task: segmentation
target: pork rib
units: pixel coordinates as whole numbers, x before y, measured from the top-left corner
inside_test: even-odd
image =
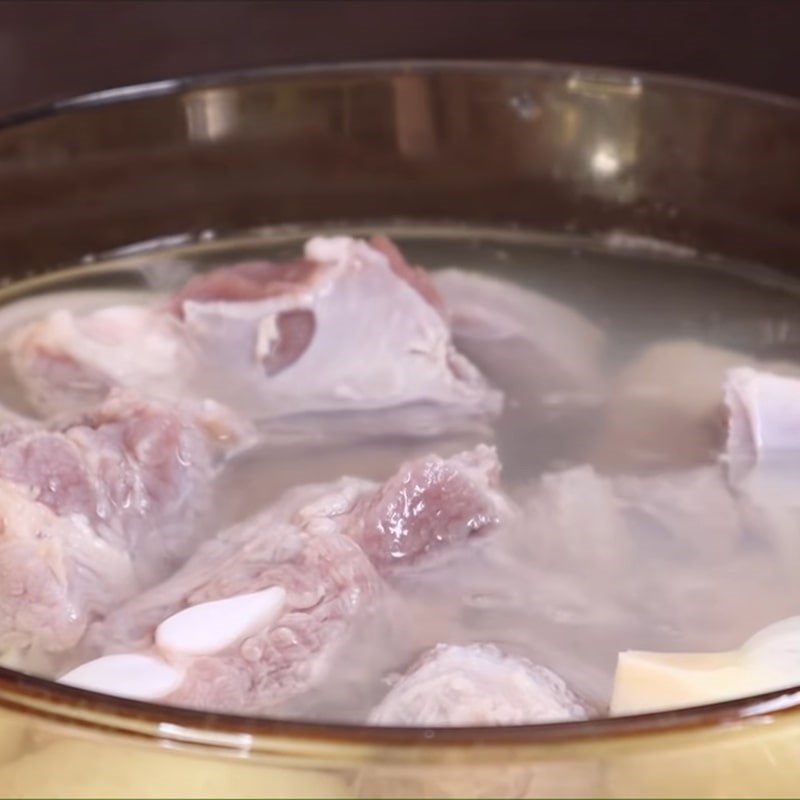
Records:
[[[10,425],[0,428],[0,570],[0,653],[12,647],[56,652],[74,646],[90,621],[127,599],[138,589],[160,579],[186,556],[194,542],[196,517],[205,509],[222,442],[217,437],[226,433],[225,418],[144,400],[115,390],[101,406],[68,423],[45,429],[30,425]]]
[[[573,309],[537,293],[501,279],[455,269],[448,269],[435,273],[434,280],[451,323],[455,345],[469,358],[498,386],[506,390],[515,401],[524,405],[540,403],[557,393],[577,393],[596,397],[602,388],[601,365],[605,336],[601,330]]]
[[[45,413],[78,407],[105,395],[111,386],[128,386],[154,395],[211,397],[266,425],[290,418],[309,428],[308,415],[357,412],[358,425],[380,427],[382,432],[428,435],[472,428],[500,412],[502,397],[454,346],[436,289],[425,272],[408,265],[396,247],[381,237],[369,242],[343,237],[316,237],[307,242],[303,260],[285,263],[253,262],[227,267],[193,278],[165,307],[114,307],[79,316],[63,309],[17,331],[10,341],[11,363],[34,403]],[[383,412],[384,417],[363,418],[362,411]]]
[[[370,715],[369,722],[378,725],[458,727],[527,724],[586,719],[588,710],[556,674],[544,667],[535,665],[526,659],[507,656],[493,645],[475,644],[464,646],[440,644],[424,655],[410,671],[396,683]]]
[[[347,476],[334,483],[305,486],[290,490],[271,507],[204,544],[174,576],[117,611],[92,631],[93,652],[127,654],[155,652],[160,659],[176,659],[160,645],[158,632],[167,621],[192,608],[205,613],[201,606],[273,589],[285,591],[285,603],[280,614],[232,643],[221,629],[219,643],[204,654],[180,652],[178,662],[186,675],[179,689],[160,700],[225,711],[264,711],[319,683],[364,614],[375,606],[381,587],[380,573],[389,578],[395,565],[412,563],[433,551],[490,531],[505,519],[511,506],[497,485],[499,467],[493,449],[483,446],[447,459],[432,455],[405,464],[384,485]]]

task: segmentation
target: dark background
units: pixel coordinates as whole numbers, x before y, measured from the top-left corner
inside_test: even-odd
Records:
[[[448,2],[313,1],[273,2],[223,2],[99,0],[26,1],[0,3],[0,113],[66,96],[119,85],[214,71],[295,62],[414,57],[457,58],[521,58],[575,62],[682,74],[800,96],[800,0],[592,0]]]

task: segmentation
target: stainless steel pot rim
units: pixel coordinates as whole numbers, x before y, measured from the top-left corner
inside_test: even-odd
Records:
[[[751,722],[769,723],[784,713],[800,708],[800,685],[755,696],[695,707],[637,715],[593,719],[587,721],[490,728],[405,728],[286,720],[206,712],[123,699],[70,687],[0,666],[0,705],[11,711],[46,718],[54,722],[147,738],[197,744],[213,744],[216,749],[243,749],[238,736],[255,737],[294,744],[301,742],[380,747],[545,745],[673,732],[697,728],[716,728]],[[483,73],[507,74],[509,78],[544,75],[610,82],[617,85],[686,89],[800,111],[800,99],[717,83],[663,74],[561,63],[493,60],[410,60],[304,64],[239,70],[150,82],[98,91],[21,110],[0,119],[0,129],[21,125],[43,118],[221,86],[330,75],[365,74],[383,75]]]

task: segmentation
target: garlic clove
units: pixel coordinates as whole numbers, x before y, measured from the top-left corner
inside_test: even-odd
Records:
[[[193,605],[169,617],[158,626],[155,637],[157,645],[163,652],[189,656],[213,655],[225,650],[260,630],[271,627],[283,611],[287,592],[282,587],[272,587],[261,591]]]
[[[157,658],[141,654],[122,654],[106,656],[90,661],[75,668],[58,679],[59,683],[75,687],[131,699],[154,701],[166,697],[179,687],[184,677],[181,671]]]

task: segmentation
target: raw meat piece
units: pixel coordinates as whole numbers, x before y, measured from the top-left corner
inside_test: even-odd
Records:
[[[112,385],[131,386],[155,395],[212,397],[264,424],[288,418],[309,429],[308,415],[324,412],[395,411],[395,416],[372,419],[356,414],[355,425],[423,435],[471,428],[500,412],[502,397],[455,348],[434,287],[425,272],[409,266],[388,239],[376,238],[373,244],[345,237],[316,238],[306,243],[304,260],[282,264],[259,262],[241,264],[196,277],[164,308],[116,307],[80,316],[61,310],[15,333],[10,344],[13,367],[34,401],[45,412],[81,405],[100,396]]]
[[[379,570],[383,571],[397,565],[414,562],[424,555],[490,532],[511,519],[514,512],[512,505],[499,486],[500,466],[495,448],[480,445],[473,449],[445,458],[432,454],[406,462],[383,484],[356,478],[344,478],[335,483],[306,489],[317,495],[313,501],[305,502],[293,514],[293,519],[306,530],[334,530],[356,540]],[[298,496],[303,497],[304,490],[300,488]]]
[[[387,482],[357,505],[347,533],[359,542],[376,565],[383,567],[415,559],[429,551],[466,540],[473,535],[490,531],[511,516],[511,506],[499,488],[500,467],[495,449],[485,446],[445,459],[432,455],[407,463]]]
[[[378,235],[372,238],[370,242],[372,247],[382,253],[388,260],[391,267],[399,277],[403,278],[406,282],[412,286],[436,309],[444,314],[444,301],[431,276],[421,267],[409,265],[399,248],[387,237]]]
[[[209,483],[215,471],[215,452],[220,434],[234,436],[223,413],[203,408],[199,412],[142,401],[126,393],[114,391],[103,405],[73,422],[50,430],[29,425],[0,427],[0,596],[0,653],[12,648],[31,648],[35,651],[60,651],[75,645],[89,622],[130,597],[136,590],[161,578],[187,555],[195,540],[194,521],[207,505]]]
[[[413,561],[429,552],[493,529],[510,514],[510,505],[497,486],[499,466],[492,448],[483,446],[445,460],[433,455],[403,465],[395,476],[382,485],[348,476],[334,483],[300,487],[290,491],[268,510],[205,543],[175,576],[121,608],[93,631],[92,644],[96,652],[136,653],[160,643],[162,657],[173,658],[155,633],[164,620],[196,604],[236,597],[278,586],[286,592],[285,608],[274,624],[209,656],[180,653],[181,664],[188,665],[184,685],[166,701],[219,710],[265,710],[318,683],[346,641],[359,617],[374,606],[380,587],[377,569],[386,573],[393,565]]]
[[[626,525],[622,505],[609,479],[599,475],[589,466],[582,466],[544,475],[523,502],[520,530],[538,563],[568,569],[583,567],[593,573],[604,568],[625,569],[629,559],[630,544],[624,533]]]
[[[219,384],[249,399],[247,412],[261,419],[317,412],[379,410],[420,404],[433,406],[433,421],[447,429],[458,424],[458,417],[484,417],[500,410],[500,396],[488,387],[476,369],[453,348],[447,323],[419,290],[420,279],[410,285],[382,252],[362,241],[339,237],[311,239],[306,246],[306,257],[311,264],[300,269],[294,264],[291,271],[302,278],[286,282],[275,295],[246,302],[184,300],[181,304],[185,331],[207,363],[213,364],[214,386],[203,387],[212,392]],[[267,283],[263,291],[274,291],[274,285]],[[226,394],[221,400],[234,402]]]
[[[643,476],[603,476],[587,465],[545,475],[520,501],[521,511],[514,533],[523,551],[519,561],[524,564],[530,559],[544,573],[536,579],[538,590],[555,605],[575,609],[584,622],[597,613],[603,615],[601,626],[614,616],[648,635],[648,628],[711,631],[724,625],[734,599],[717,591],[729,576],[744,574],[741,586],[756,584],[762,573],[756,556],[738,557],[750,533],[740,500],[731,492],[721,464],[684,471]],[[571,590],[564,596],[565,583]],[[672,562],[676,569],[664,567]]]
[[[634,588],[632,599],[634,612],[643,622],[643,641],[659,641],[654,631],[668,631],[680,636],[681,646],[694,646],[692,642],[713,642],[730,630],[735,619],[737,625],[749,620],[758,621],[768,600],[761,588],[768,571],[763,569],[770,560],[751,548],[755,533],[739,498],[729,487],[724,466],[717,465],[643,477],[622,477],[614,480],[615,492],[624,504],[628,526],[624,535],[635,545],[627,571],[620,579]],[[740,590],[734,593],[720,588],[737,586]]]
[[[240,263],[231,267],[218,268],[209,273],[198,275],[190,279],[172,300],[172,312],[181,319],[185,318],[184,303],[251,302],[280,296],[311,280],[320,267],[312,261],[300,260],[295,262],[278,263],[257,261]]]
[[[267,535],[246,555],[247,561],[227,561],[227,574],[218,572],[212,579],[194,590],[187,599],[191,604],[240,594],[243,588],[250,592],[279,585],[286,593],[285,610],[273,624],[218,654],[191,658],[183,686],[168,700],[177,704],[223,711],[262,711],[301,692],[323,680],[333,660],[346,645],[360,618],[374,610],[380,591],[380,584],[373,567],[355,543],[338,534],[294,534],[277,528],[277,536]]]
[[[403,677],[398,681],[370,715],[369,722],[378,725],[452,727],[503,725],[517,725],[587,719],[587,709],[559,677],[547,668],[535,665],[526,659],[507,656],[493,645],[474,644],[469,646],[439,645],[429,652]]]
[[[671,551],[677,559],[690,554],[695,561],[719,561],[732,555],[742,544],[745,534],[744,522],[736,498],[729,488],[724,471],[717,465],[644,477],[616,477],[613,482],[615,494],[624,505],[631,536],[639,540],[641,550],[650,549],[650,555]]]
[[[143,306],[113,306],[78,315],[68,310],[58,310],[17,330],[9,337],[7,346],[13,370],[26,389],[33,407],[46,414],[72,413],[81,411],[102,401],[113,387],[134,387],[144,394],[176,396],[187,379],[188,349],[177,320],[162,310]]]
[[[669,556],[684,559],[689,552],[695,559],[718,560],[727,556],[740,545],[745,534],[743,521],[737,499],[728,486],[724,471],[718,466],[700,467],[692,470],[643,476],[601,476],[589,465],[544,475],[523,500],[520,529],[540,563],[570,569],[581,566],[592,572],[610,569],[632,572],[634,563]]]
[[[767,581],[784,581],[786,586],[797,587],[795,577],[800,557],[800,495],[797,490],[798,476],[797,461],[793,465],[791,454],[775,455],[770,459],[754,465],[733,461],[729,463],[729,475],[748,533],[757,541],[767,545],[763,553],[769,567],[765,572]]]
[[[234,443],[241,432],[226,426],[232,420],[210,407],[198,410],[143,400],[128,392],[114,391],[102,405],[70,422],[51,429],[29,427],[8,429],[0,437],[0,478],[35,488],[36,498],[60,515],[81,515],[107,542],[134,550],[140,559],[162,560],[166,554],[180,559],[187,545],[169,536],[172,528],[187,528],[188,516],[200,514],[204,491],[215,471],[216,451]],[[151,554],[145,540],[157,540],[158,556]]]
[[[374,606],[381,584],[369,560],[355,542],[337,532],[318,529],[311,532],[289,522],[291,507],[302,497],[310,501],[317,492],[306,488],[303,492],[206,543],[175,576],[123,607],[92,633],[108,652],[132,652],[154,646],[157,626],[177,612],[196,605],[280,586],[286,593],[284,609],[275,622],[214,654],[202,656],[178,655],[178,660],[186,671],[183,685],[163,701],[219,711],[261,712],[319,682],[333,658],[346,643],[358,618]],[[161,657],[174,659],[177,654],[161,652]]]
[[[512,283],[478,274],[451,269],[435,273],[434,280],[450,319],[456,346],[498,386],[504,389],[518,403],[550,403],[571,398],[586,402],[598,402],[601,398],[601,358],[606,338],[601,330],[570,308]]]
[[[44,660],[46,653],[65,650],[77,644],[93,614],[104,612],[113,603],[133,594],[138,586],[129,554],[95,534],[85,517],[78,515],[59,516],[43,503],[36,500],[34,489],[2,480],[0,484],[0,653],[4,661],[15,658],[19,653],[30,651],[29,661]]]

